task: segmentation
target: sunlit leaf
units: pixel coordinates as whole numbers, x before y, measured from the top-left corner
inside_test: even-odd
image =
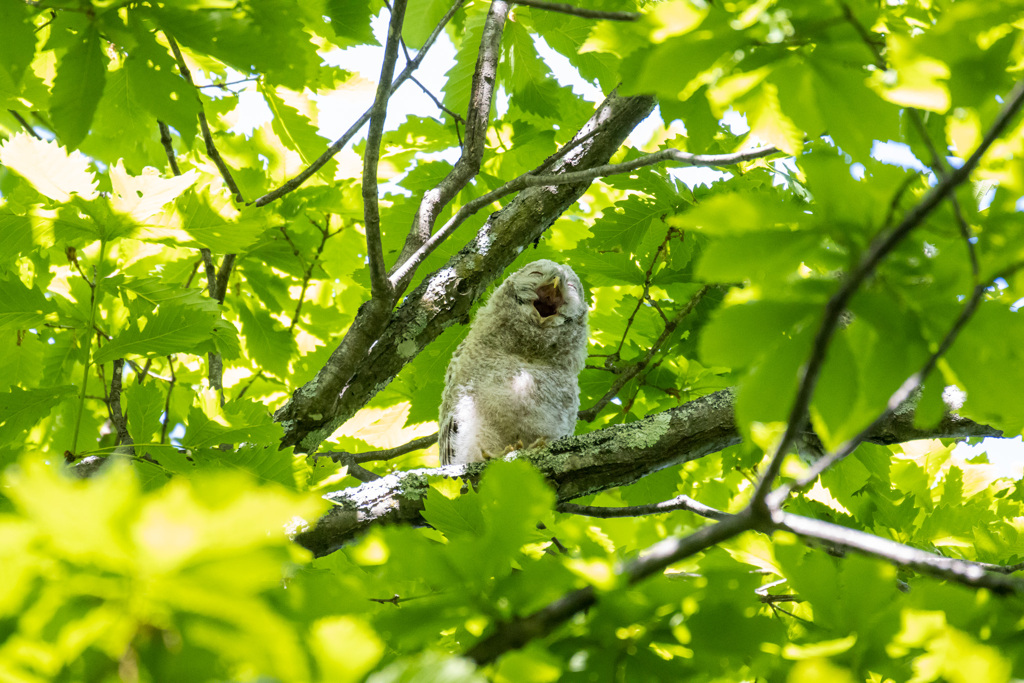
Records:
[[[73,193],[88,199],[97,197],[95,176],[89,169],[89,161],[79,152],[69,153],[55,141],[40,140],[24,133],[20,133],[5,141],[0,148],[0,163],[14,170],[28,181],[42,194],[59,202],[68,201]]]

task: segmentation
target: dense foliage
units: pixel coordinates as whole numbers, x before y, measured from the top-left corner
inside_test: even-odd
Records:
[[[483,681],[1005,681],[1024,678],[1024,532],[1024,476],[956,448],[957,437],[1024,431],[1024,325],[1014,303],[1024,298],[1024,88],[1024,1],[595,0],[582,9],[541,2],[390,0],[0,0],[0,487],[0,681],[84,680]],[[438,470],[433,438],[445,369],[475,303],[501,274],[540,257],[571,263],[589,293],[591,330],[588,365],[581,376],[581,436],[479,468]],[[375,46],[382,87],[335,66],[336,50]],[[436,108],[386,122],[386,107],[425,85],[437,81]],[[361,119],[325,121],[330,101],[371,89],[377,98]],[[446,74],[416,71],[438,41],[455,48]],[[902,143],[906,165],[883,163],[879,143]],[[715,167],[716,180],[695,185],[679,166]],[[270,112],[251,132],[240,124],[257,100]],[[602,463],[641,450],[634,468]],[[352,127],[333,143],[319,132]],[[374,38],[374,16],[391,28]]]

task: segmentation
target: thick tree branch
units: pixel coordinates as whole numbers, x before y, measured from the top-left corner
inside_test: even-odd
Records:
[[[430,236],[439,213],[469,182],[479,171],[484,151],[497,72],[503,29],[510,5],[505,0],[493,0],[484,25],[480,48],[471,86],[462,154],[449,174],[434,188],[425,192],[401,252],[390,275],[424,244]],[[402,278],[392,278],[392,283],[400,293],[407,287],[420,261],[411,268],[404,268]]]
[[[405,300],[392,316],[390,307],[381,307],[372,300],[365,304],[339,347],[313,380],[297,390],[290,401],[274,416],[285,428],[284,446],[293,445],[309,453],[392,379],[398,371],[446,328],[466,317],[472,304],[525,247],[538,238],[589,187],[587,182],[524,190],[501,211],[494,213],[473,239],[443,267],[426,278]],[[620,98],[612,94],[577,135],[590,137],[559,161],[555,175],[606,163],[636,125],[651,112],[654,102],[650,97]]]
[[[392,288],[386,277],[381,236],[377,176],[380,147],[392,80],[397,59],[407,0],[395,0],[393,4],[382,66],[374,103],[372,107],[364,157],[362,191],[365,229],[372,297],[390,302],[392,298]]]
[[[652,415],[638,422],[612,426],[587,434],[565,438],[545,447],[510,457],[529,457],[554,487],[559,501],[564,503],[585,495],[634,482],[660,469],[699,458],[740,442],[733,415],[733,392],[726,390],[706,396],[674,409]],[[312,529],[298,536],[296,540],[319,556],[332,552],[375,525],[387,523],[423,524],[421,514],[430,477],[476,478],[482,466],[453,466],[397,472],[367,484],[327,495],[337,505]],[[1002,435],[999,431],[949,413],[933,428],[926,430],[915,427],[913,409],[891,414],[867,440],[875,443],[888,444],[924,438],[949,438]]]
[[[826,305],[822,321],[814,340],[807,364],[803,367],[797,391],[789,417],[787,428],[773,457],[758,483],[751,505],[763,506],[781,468],[784,457],[790,451],[805,428],[809,408],[830,341],[839,324],[840,318],[849,301],[865,280],[891,251],[934,210],[936,206],[960,184],[966,181],[992,143],[999,137],[1024,102],[1024,81],[1019,81],[1008,97],[1006,103],[977,148],[961,167],[948,174],[926,193],[919,203],[910,209],[897,226],[880,234],[868,247],[857,266],[852,270]]]
[[[582,17],[602,20],[621,21],[637,21],[642,15],[638,13],[615,11],[605,11],[588,9],[569,4],[552,2],[545,0],[515,0],[515,4]]]
[[[333,158],[370,119],[372,107],[364,112],[341,137],[334,141],[323,154],[297,175],[276,189],[253,201],[256,206],[263,206],[295,190]],[[423,46],[392,83],[388,97],[392,96],[402,84],[411,77],[426,56],[430,48],[465,0],[455,0],[444,16],[428,37]]]

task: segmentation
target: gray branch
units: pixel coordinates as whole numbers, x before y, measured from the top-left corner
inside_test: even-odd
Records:
[[[924,221],[927,216],[959,185],[966,181],[985,153],[1006,128],[1024,103],[1024,79],[1015,85],[1002,109],[978,146],[961,167],[944,176],[904,216],[900,223],[893,227],[888,227],[875,237],[858,262],[826,304],[822,321],[814,339],[810,355],[800,374],[800,380],[787,422],[787,428],[768,466],[759,481],[752,501],[752,505],[763,505],[781,469],[784,458],[804,430],[808,417],[808,412],[829,345],[848,303],[863,283],[895,247]]]
[[[372,105],[323,153],[305,169],[279,187],[252,202],[257,206],[263,206],[295,190],[332,159],[371,118]],[[463,4],[464,0],[455,0],[449,9],[436,26],[414,58],[408,62],[400,74],[392,83],[389,95],[393,95],[402,84],[412,76],[444,28]]]
[[[344,340],[315,378],[294,393],[290,401],[274,415],[286,430],[282,444],[313,453],[321,442],[394,378],[404,365],[451,325],[466,319],[471,305],[512,261],[587,190],[590,180],[549,187],[533,187],[522,192],[503,209],[491,215],[478,234],[440,269],[425,277],[422,283],[407,295],[401,306],[394,312],[372,300],[361,309]],[[612,94],[576,135],[589,138],[561,159],[552,171],[557,175],[606,164],[632,130],[653,110],[654,99],[646,96],[625,98]]]
[[[395,269],[404,264],[429,238],[440,212],[478,173],[482,161],[495,85],[503,31],[509,7],[505,0],[493,0],[483,30],[480,48],[471,86],[466,125],[466,133],[462,153],[452,170],[437,186],[424,193],[401,253],[395,263]],[[414,273],[415,267],[404,270],[404,276],[400,281],[391,280],[397,291],[403,291]]]
[[[555,487],[560,504],[579,497],[635,482],[658,470],[699,458],[741,442],[734,421],[732,390],[724,390],[630,424],[612,426],[583,435],[565,438],[541,449],[519,452],[508,457],[528,457]],[[319,556],[332,552],[375,525],[392,523],[423,524],[421,513],[430,478],[437,477],[475,479],[483,469],[482,465],[452,466],[397,472],[360,486],[332,493],[326,497],[337,505],[312,528],[295,539]],[[914,427],[914,411],[896,411],[880,424],[868,440],[875,443],[888,444],[924,438],[957,438],[1001,435],[1000,431],[950,413],[930,430]]]
[[[380,148],[394,70],[397,59],[407,0],[395,0],[391,10],[391,16],[382,67],[374,103],[372,107],[364,157],[362,185],[362,194],[364,209],[364,222],[372,295],[376,299],[391,301],[392,289],[386,276],[381,237],[377,176]]]

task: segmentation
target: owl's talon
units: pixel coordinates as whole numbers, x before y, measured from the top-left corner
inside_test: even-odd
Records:
[[[540,437],[533,442],[527,447],[531,449],[544,447],[548,445],[548,440],[544,437]]]

